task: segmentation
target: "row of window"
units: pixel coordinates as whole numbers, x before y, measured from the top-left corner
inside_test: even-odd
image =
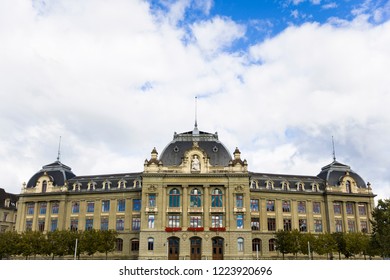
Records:
[[[345,210],[347,215],[354,215],[355,213],[355,203],[351,202],[346,202],[345,205]],[[334,213],[335,215],[339,215],[342,214],[342,207],[343,203],[341,202],[333,202],[333,207]],[[358,206],[358,211],[360,216],[365,216],[367,212],[366,205],[361,203],[359,203]]]
[[[118,199],[116,208],[117,212],[126,212],[126,199]],[[101,212],[109,212],[111,207],[111,200],[102,200],[101,205]],[[38,211],[39,215],[45,215],[47,212],[48,203],[44,202],[39,203],[39,207]],[[76,201],[72,202],[71,209],[71,214],[76,214],[80,212],[80,202]],[[132,208],[133,211],[141,211],[141,199],[132,199],[133,203]],[[87,213],[91,213],[95,212],[95,201],[87,201],[86,210]],[[51,202],[51,214],[59,214],[59,202]],[[27,203],[26,207],[27,215],[33,215],[34,211],[35,203]]]
[[[288,181],[284,181],[280,182],[280,184],[278,188],[273,181],[269,180],[268,180],[264,182],[264,184],[263,188],[268,189],[275,189],[277,188],[282,190],[287,191],[291,189],[291,185]],[[303,191],[307,190],[303,182],[297,182],[299,183],[295,183],[295,189],[298,191]],[[252,180],[250,186],[251,189],[257,189],[261,187],[263,187],[256,180]],[[318,192],[319,190],[319,184],[317,183],[314,183],[310,184],[310,190],[314,192]]]
[[[349,219],[347,221],[347,231],[350,232],[356,232],[357,230],[355,220]],[[343,221],[340,219],[335,219],[335,231],[338,232],[343,232]],[[368,222],[365,220],[361,220],[360,223],[360,228],[361,232],[366,233],[368,232]]]

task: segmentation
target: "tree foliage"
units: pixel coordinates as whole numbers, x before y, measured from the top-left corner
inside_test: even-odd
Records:
[[[384,258],[390,258],[390,199],[386,199],[384,200],[380,199],[377,206],[373,209],[372,216],[373,220],[371,221],[373,229],[372,239],[370,243],[372,247],[370,252],[375,252]]]

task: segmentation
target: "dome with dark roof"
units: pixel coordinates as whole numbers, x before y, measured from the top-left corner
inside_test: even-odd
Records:
[[[332,163],[322,168],[320,173],[316,176],[324,180],[331,186],[335,186],[339,185],[343,177],[348,174],[348,176],[352,177],[355,181],[358,188],[367,188],[367,186],[365,182],[361,177],[360,175],[359,175],[350,168],[350,166],[343,164],[335,160]]]
[[[37,182],[41,176],[46,175],[50,177],[52,181],[54,186],[63,186],[67,180],[68,180],[76,176],[71,170],[71,168],[63,164],[59,161],[58,160],[50,164],[43,166],[41,170],[31,177],[31,178],[28,182],[26,187],[29,188],[33,188],[35,187]]]
[[[232,158],[229,152],[225,146],[218,139],[218,135],[216,132],[215,134],[199,131],[196,124],[193,131],[184,132],[179,134],[175,133],[173,139],[165,148],[161,154],[159,159],[164,166],[176,166],[180,165],[184,156],[185,152],[193,147],[193,143],[197,142],[198,146],[205,151],[209,158],[211,165],[218,166],[228,166]]]

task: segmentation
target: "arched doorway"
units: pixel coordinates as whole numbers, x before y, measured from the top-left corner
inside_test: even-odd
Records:
[[[193,260],[201,260],[202,248],[202,239],[198,237],[194,237],[190,238],[190,259]]]
[[[168,238],[168,260],[177,260],[179,259],[180,245],[180,239],[176,237],[172,237]]]
[[[212,259],[215,260],[223,260],[224,239],[220,237],[215,237],[213,238],[212,239]]]

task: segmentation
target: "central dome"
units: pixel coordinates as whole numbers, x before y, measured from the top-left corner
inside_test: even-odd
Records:
[[[185,152],[193,147],[193,143],[197,142],[199,147],[204,150],[207,154],[209,158],[211,165],[218,166],[228,166],[232,158],[229,152],[225,146],[218,140],[218,133],[213,134],[197,130],[199,129],[195,126],[194,130],[178,134],[175,132],[173,139],[165,148],[161,154],[159,159],[164,166],[176,166],[180,165]]]

